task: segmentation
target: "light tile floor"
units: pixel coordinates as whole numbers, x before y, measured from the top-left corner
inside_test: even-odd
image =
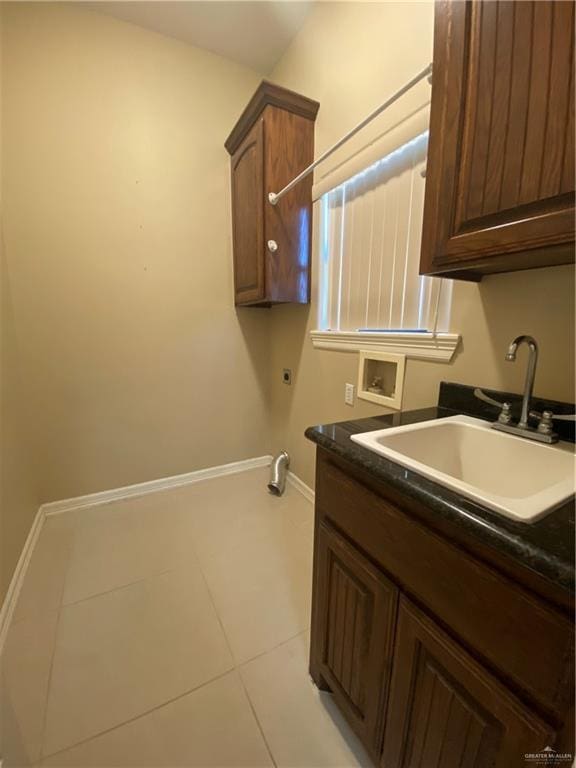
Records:
[[[269,766],[311,768],[369,765],[367,756],[333,705],[331,697],[313,687],[307,672],[312,558],[312,504],[290,485],[280,500],[266,493],[267,469],[257,469],[141,497],[62,514],[47,519],[30,563],[1,660],[0,739],[3,768],[28,765],[106,768],[125,766],[221,768]]]

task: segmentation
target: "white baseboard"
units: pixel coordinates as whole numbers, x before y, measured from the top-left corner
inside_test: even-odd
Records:
[[[194,483],[211,478],[238,473],[255,468],[269,466],[273,457],[269,455],[258,457],[160,479],[44,504],[39,508],[32,525],[22,551],[0,611],[0,652],[1,652],[28,565],[46,517],[65,512],[108,503],[122,499],[139,496]],[[313,503],[315,496],[314,491],[292,472],[288,472],[287,481],[307,499]]]
[[[259,457],[253,458],[218,466],[197,470],[192,472],[145,482],[123,487],[58,501],[47,503],[41,506],[46,516],[50,516],[85,507],[103,504],[127,498],[139,496],[194,483],[208,479],[241,472],[255,468],[269,466],[273,456],[266,455]]]
[[[107,503],[126,498],[140,496],[221,476],[238,473],[255,468],[269,466],[273,456],[266,455],[258,457],[199,470],[175,476],[145,482],[129,486],[44,504],[40,506],[31,527],[0,610],[0,651],[1,653],[30,559],[46,517],[64,512]]]
[[[288,483],[294,487],[308,500],[314,503],[315,498],[315,494],[314,490],[307,485],[296,475],[292,472],[288,470],[287,479]]]
[[[45,520],[45,515],[42,507],[40,507],[37,512],[25,542],[14,572],[9,586],[0,610],[0,653],[1,653],[5,642],[7,633],[22,586],[24,579],[31,557]]]

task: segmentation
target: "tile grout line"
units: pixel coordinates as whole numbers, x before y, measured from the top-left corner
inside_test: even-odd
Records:
[[[235,665],[234,668],[247,701],[273,766],[277,768],[277,763],[253,703],[246,687],[244,681],[241,671],[242,666],[271,652],[302,634],[302,631],[266,651],[242,663],[237,662],[221,618],[217,608],[215,600],[211,590],[206,576],[200,562],[200,571],[216,616],[232,658]]]
[[[222,630],[228,648],[235,665],[234,669],[239,669],[243,666],[273,651],[289,642],[305,632],[309,631],[309,627],[302,629],[268,649],[260,652],[249,658],[242,661],[237,660],[234,653],[217,607],[216,602],[209,585],[208,580],[204,571],[201,560],[199,560],[199,568],[218,622]]]
[[[122,727],[188,695],[210,683],[214,682],[234,670],[235,666],[199,685],[140,714],[85,739],[75,743],[55,752],[44,754],[44,747],[48,710],[48,705],[56,647],[56,638],[55,640],[51,660],[42,735],[40,755],[40,760],[68,751],[107,733]],[[175,568],[153,574],[133,582],[115,587],[110,590],[86,597],[72,603],[65,604],[61,602],[58,608],[56,636],[59,628],[61,612],[65,608],[83,603],[101,596],[110,594],[165,575],[181,569]],[[197,566],[204,582],[205,578],[199,562],[196,551],[192,547]],[[61,599],[63,598],[65,588],[63,584]],[[235,664],[234,656],[230,653],[233,664]],[[181,566],[182,570],[186,566]]]
[[[138,584],[188,568],[189,565],[182,564],[175,567],[169,568],[155,572],[141,578],[121,584],[99,592],[93,593],[69,602],[62,601],[51,609],[60,613],[61,610],[89,601]],[[197,566],[202,573],[203,579],[209,591],[209,589],[202,566],[202,561],[197,552],[192,545]],[[15,625],[23,621],[29,621],[33,616],[26,614],[12,620],[11,625]],[[300,527],[306,524],[289,521],[290,525],[294,527],[299,532]],[[243,664],[268,652],[264,651],[239,664]],[[279,644],[280,645],[297,636],[300,632]],[[212,601],[217,614],[216,607],[212,599]],[[238,543],[238,547],[243,546]]]
[[[44,516],[47,521],[49,518],[72,513],[76,513],[80,510],[89,508],[109,506],[132,498],[139,499],[150,494],[148,492],[132,496],[122,497],[104,502],[94,502],[83,506],[59,511],[49,512],[45,512]],[[120,585],[111,589],[81,598],[70,603],[61,603],[60,606],[54,606],[54,610],[59,610],[61,606],[74,605],[85,600],[105,594],[146,580],[154,576],[167,574],[179,568],[171,568],[126,584]],[[217,480],[228,475],[241,474],[263,468],[261,467],[250,467],[236,472],[226,473],[221,476],[209,477],[203,479],[205,480]],[[198,481],[194,483],[186,483],[173,487],[160,488],[152,493],[155,495],[162,493],[168,493],[179,488],[197,484]],[[290,478],[288,484],[301,496],[307,501],[311,502],[306,493]],[[29,620],[31,616],[25,615],[18,618],[12,617],[9,623],[10,626],[24,620]],[[298,529],[304,524],[289,520],[290,524],[297,529]],[[199,565],[201,565],[200,559],[196,551],[194,552]],[[49,502],[49,504],[57,502]]]
[[[232,650],[231,644],[225,629],[216,605],[214,597],[212,593],[202,566],[199,564],[199,568],[202,578],[205,587],[212,607],[218,623],[222,632],[227,647],[234,665],[235,671],[238,667],[238,663]]]
[[[54,609],[59,611],[63,608],[76,605],[85,601],[109,594],[116,591],[150,580],[154,578],[172,573],[187,567],[188,566],[182,565],[153,573],[136,580],[115,586],[110,589],[95,593],[78,599],[68,603],[61,602],[59,606]],[[202,565],[202,561],[197,551],[192,543],[192,546],[197,564],[202,573],[202,575],[207,587],[208,586]],[[299,532],[301,527],[307,523],[298,523],[289,519],[288,523]],[[293,486],[298,493],[304,497],[306,501],[310,501],[305,495],[297,486]],[[169,488],[157,490],[156,493],[161,493],[173,490],[174,489]],[[94,506],[103,506],[108,504],[117,503],[114,501],[110,502],[103,502]],[[14,622],[25,620],[29,618],[28,616],[24,616]],[[213,600],[212,601],[217,614],[216,607]],[[216,480],[220,478],[207,478]],[[265,650],[260,656],[267,652]],[[246,472],[251,470],[243,470]],[[215,557],[214,553],[211,557]],[[63,513],[55,513],[58,514],[65,514]],[[212,599],[212,595],[210,593],[211,599]],[[75,511],[74,509],[69,511]],[[237,545],[241,547],[241,544]],[[281,642],[287,642],[286,640]],[[246,661],[253,660],[250,659]],[[297,635],[292,636],[296,637]]]
[[[237,669],[238,676],[243,691],[260,733],[264,744],[269,754],[269,756],[274,767],[277,768],[277,764],[271,747],[267,739],[253,703],[246,688],[242,675],[238,668]]]
[[[38,760],[42,761],[45,756],[44,753],[44,746],[45,742],[48,718],[48,713],[54,666],[57,644],[57,638],[60,626],[61,610],[62,606],[60,606],[57,612],[56,625],[54,633],[54,640],[52,649],[46,694],[44,707],[41,738]]]
[[[71,554],[73,550],[75,532],[68,542],[66,550],[66,556],[68,559],[67,568],[63,578],[59,594],[59,603],[57,608],[56,623],[53,639],[53,644],[51,656],[44,707],[42,727],[38,760],[41,761],[44,756],[44,748],[48,719],[48,715],[51,687],[52,687],[53,673],[55,662],[58,635],[60,628],[60,622],[63,604],[67,572],[69,566]]]
[[[285,645],[306,632],[308,630],[304,630],[279,644],[273,648],[258,655],[238,666],[237,669],[241,684],[258,727],[260,731],[261,735],[270,755],[273,765],[277,768],[278,765],[276,761],[271,747],[269,744],[265,734],[263,726],[260,721],[255,705],[252,700],[245,684],[241,669],[243,667],[257,659],[259,659]]]
[[[143,712],[106,729],[56,751],[40,755],[40,761],[64,753],[132,723],[157,711],[203,688],[233,672],[237,672],[243,689],[245,693],[272,761],[275,767],[277,765],[262,729],[261,725],[249,695],[245,687],[241,672],[241,668],[285,645],[301,635],[306,633],[309,629],[305,629],[267,650],[241,663],[237,664],[231,651],[231,656],[233,663],[232,667],[195,687],[194,687]],[[229,648],[228,639],[223,629],[226,642]],[[52,665],[51,663],[50,677],[52,672]],[[220,619],[217,613],[219,624]]]
[[[191,694],[196,692],[212,683],[217,681],[236,670],[234,666],[218,675],[182,693],[128,719],[79,741],[71,744],[61,749],[41,755],[41,761],[69,751],[109,733],[117,730],[157,711]]]
[[[150,574],[134,581],[128,582],[97,593],[91,594],[68,603],[62,602],[60,608],[63,609],[75,606],[88,601],[94,599],[128,588],[159,577],[164,576],[175,571],[180,570],[179,568],[171,568]]]
[[[67,603],[62,602],[52,610],[60,611],[63,608],[76,605],[83,602],[150,580],[156,577],[166,575],[182,569],[186,567],[185,564],[153,573],[136,580],[124,583],[103,591],[94,593]],[[205,581],[204,573],[202,567],[202,561],[193,545],[192,546],[197,564],[202,572]],[[289,519],[289,524],[299,532],[301,527],[308,523],[297,522]],[[11,625],[16,624],[21,621],[30,620],[31,616],[25,615],[11,620]],[[103,506],[115,503],[124,499],[120,499],[109,502],[104,502],[89,506]],[[293,486],[298,493],[303,496],[306,501],[310,501],[302,491],[297,486]],[[160,489],[154,493],[168,492],[174,489],[170,488]],[[65,512],[51,513],[58,515],[77,510],[66,510]],[[220,478],[207,478],[216,480]],[[246,472],[251,470],[243,470]],[[214,554],[209,557],[214,557]]]
[[[61,754],[125,726],[189,695],[235,671],[238,677],[273,765],[277,765],[272,751],[268,743],[261,724],[244,682],[240,669],[247,664],[268,654],[288,643],[308,630],[303,629],[272,647],[242,662],[237,662],[234,655],[202,566],[202,562],[192,542],[191,548],[204,583],[211,603],[220,626],[233,664],[231,668],[209,680],[124,721],[54,752],[44,753],[48,715],[48,706],[52,683],[57,644],[57,636],[59,631],[62,612],[65,608],[145,582],[185,568],[184,565],[158,572],[147,576],[80,599],[66,604],[62,602],[64,591],[63,585],[59,606],[55,609],[57,613],[54,645],[51,656],[43,721],[39,761]],[[297,486],[291,485],[306,501],[311,502]],[[167,488],[158,490],[157,494],[174,490]],[[296,529],[301,526],[294,521],[289,521]]]
[[[136,580],[119,585],[103,591],[88,595],[68,603],[61,602],[51,608],[45,609],[48,611],[54,611],[59,613],[64,609],[116,592],[171,573],[184,569],[189,566],[182,565],[181,567],[171,568],[153,573]],[[22,616],[12,620],[10,626],[14,626],[24,621],[30,621],[34,618],[32,614],[27,613]]]
[[[240,669],[245,666],[282,647],[283,646],[294,640],[301,635],[309,631],[309,626],[305,629],[299,630],[296,634],[292,635],[288,638],[275,645],[267,650],[261,652],[252,657],[241,662],[237,666],[237,668]]]
[[[49,703],[59,627],[62,613],[65,608],[74,606],[105,595],[163,576],[179,569],[168,569],[145,577],[81,599],[70,603],[63,603],[66,579],[63,580],[62,588],[60,594],[60,602],[57,608],[56,628],[54,635],[54,642],[51,657],[44,711],[40,749],[39,761],[67,751],[111,731],[124,726],[190,693],[230,673],[231,669],[182,694],[130,719],[78,742],[52,753],[45,753],[46,726],[47,727]],[[196,559],[198,568],[203,576],[195,550],[194,555]],[[73,543],[70,543],[70,551],[73,547]]]

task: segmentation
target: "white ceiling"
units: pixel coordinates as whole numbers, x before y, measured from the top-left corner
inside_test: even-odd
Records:
[[[204,48],[265,74],[271,71],[303,24],[312,4],[312,0],[231,1],[227,0],[155,0],[142,2],[131,1],[95,2],[86,3],[92,9],[181,40],[195,46]]]

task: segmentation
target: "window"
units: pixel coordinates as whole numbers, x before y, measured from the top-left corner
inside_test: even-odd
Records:
[[[319,321],[321,331],[352,332],[420,333],[449,330],[452,281],[418,275],[419,267],[428,135],[426,131],[343,183],[322,195],[320,199],[320,276]]]

